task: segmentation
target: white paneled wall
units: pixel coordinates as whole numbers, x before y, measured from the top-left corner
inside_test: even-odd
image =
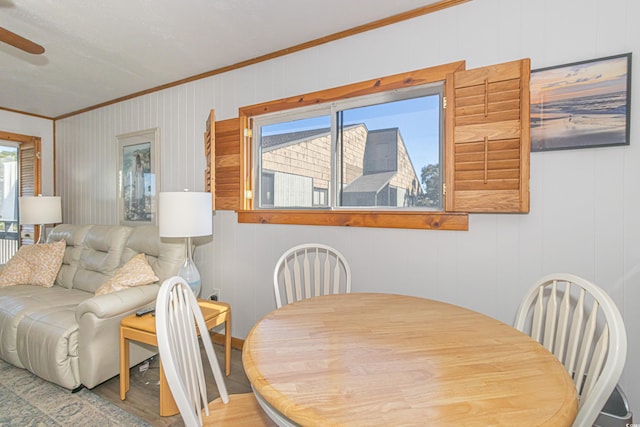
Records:
[[[640,329],[640,244],[638,184],[640,180],[639,96],[636,89],[632,95],[631,146],[537,153],[531,155],[531,212],[526,215],[470,215],[469,232],[456,232],[248,224],[238,224],[235,212],[215,212],[213,240],[200,245],[195,257],[203,275],[203,296],[214,287],[222,289],[222,298],[231,303],[234,314],[233,336],[244,338],[258,318],[275,308],[271,280],[272,269],[281,252],[299,242],[317,241],[335,246],[348,257],[353,273],[353,291],[393,292],[429,297],[469,307],[511,324],[522,294],[538,277],[556,270],[581,275],[605,287],[623,312],[629,335],[628,362],[622,384],[635,409],[640,410]],[[80,223],[116,223],[116,135],[154,127],[160,128],[162,190],[202,189],[204,164],[202,135],[208,110],[215,107],[218,120],[237,116],[238,107],[463,59],[467,60],[467,69],[530,56],[533,69],[627,52],[640,55],[640,2],[633,0],[476,0],[437,13],[152,94],[62,120],[57,123],[57,167],[58,193],[63,197],[65,221]],[[639,67],[634,66],[633,80],[640,83]]]

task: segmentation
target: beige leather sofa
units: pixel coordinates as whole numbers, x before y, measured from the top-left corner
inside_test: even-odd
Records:
[[[91,388],[119,374],[119,321],[141,308],[154,305],[160,282],[177,273],[184,258],[184,244],[161,241],[156,226],[126,227],[122,226],[61,224],[54,228],[48,237],[48,242],[66,240],[64,259],[54,285],[50,288],[28,285],[19,285],[0,288],[0,358],[16,366],[24,368],[49,381],[72,390],[82,385]],[[145,253],[148,261],[159,281],[155,284],[133,287],[104,295],[94,296],[94,291],[120,267],[138,253]],[[156,348],[132,342],[130,346],[130,358],[132,366],[157,353]]]

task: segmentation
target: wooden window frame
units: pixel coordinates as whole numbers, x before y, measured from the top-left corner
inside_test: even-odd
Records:
[[[19,196],[35,196],[41,194],[41,138],[39,137],[14,133],[2,131],[0,131],[0,140],[5,140],[14,142],[19,144],[19,149],[24,150],[28,144],[34,152],[33,165],[34,170],[33,183],[33,189],[23,189],[23,179],[20,180]],[[25,225],[20,224],[20,244],[29,244],[38,240],[41,231],[40,226],[31,224]],[[23,231],[29,232],[33,233],[33,239],[22,239]],[[20,154],[20,172],[22,169],[22,164],[23,158]]]
[[[216,147],[210,149],[207,166],[209,171],[208,186],[215,195],[214,202],[217,209],[237,210],[239,223],[285,224],[450,230],[468,230],[468,214],[473,212],[526,213],[529,209],[529,87],[530,60],[525,59],[466,71],[464,60],[315,92],[239,108],[239,117],[213,123],[212,115],[207,124],[208,141]],[[393,90],[428,84],[444,81],[445,91],[445,115],[444,189],[445,211],[362,209],[309,210],[299,209],[253,209],[254,179],[251,128],[252,119],[257,116]],[[504,149],[503,138],[520,141],[518,149]],[[502,170],[505,166],[504,156],[510,156],[508,176]],[[476,145],[484,140],[485,149],[477,154]],[[463,95],[468,97],[457,106],[456,97]],[[518,181],[513,189],[513,182],[508,182],[515,174]],[[509,90],[505,91],[505,81],[509,81]],[[485,180],[475,179],[479,172]],[[479,98],[481,106],[474,106]]]
[[[243,223],[287,224],[337,226],[349,226],[418,229],[468,230],[468,215],[464,213],[452,213],[437,211],[418,210],[413,211],[377,209],[373,210],[361,209],[356,210],[340,209],[332,210],[254,209],[253,198],[245,198],[243,209],[238,211],[238,222]],[[278,112],[313,105],[432,83],[445,80],[447,75],[465,69],[465,61],[458,61],[452,63],[366,81],[312,93],[240,108],[240,122],[248,124],[253,117],[264,114]],[[245,177],[245,191],[253,195],[253,179],[252,148],[250,138],[245,138],[244,151]]]

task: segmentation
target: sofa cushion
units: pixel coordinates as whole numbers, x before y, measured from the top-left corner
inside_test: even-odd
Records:
[[[114,275],[116,270],[120,267],[120,263],[127,240],[132,231],[130,227],[118,226],[94,225],[88,231],[84,240],[78,268],[73,280],[73,288],[84,291],[94,293],[101,284]]]
[[[90,293],[65,288],[55,285],[50,288],[45,288],[26,285],[19,285],[2,289],[0,295],[0,358],[19,367],[23,367],[17,352],[17,331],[19,325],[25,317],[33,313],[38,313],[53,307],[65,306],[74,308],[82,302],[92,297]]]
[[[53,229],[49,235],[47,241],[50,242],[65,240],[67,245],[60,270],[56,278],[56,285],[71,289],[73,286],[73,280],[79,264],[79,260],[82,252],[82,244],[88,231],[92,225],[82,225],[60,224]]]
[[[128,288],[138,286],[150,284],[158,281],[158,277],[155,275],[153,270],[148,263],[144,254],[140,253],[127,262],[126,264],[117,270],[113,277],[112,277],[105,282],[96,290],[95,295],[102,295]]]
[[[14,286],[18,284],[27,284],[47,287],[51,287],[54,283],[62,262],[66,245],[65,241],[63,240],[58,242],[32,245],[25,245],[21,246],[17,253],[10,259],[0,273],[0,287],[10,286]]]

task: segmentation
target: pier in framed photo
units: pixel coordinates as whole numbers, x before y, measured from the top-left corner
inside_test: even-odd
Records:
[[[622,145],[629,145],[629,121],[631,74],[631,53],[540,69],[532,71],[530,84],[531,94],[531,151],[540,151]]]

